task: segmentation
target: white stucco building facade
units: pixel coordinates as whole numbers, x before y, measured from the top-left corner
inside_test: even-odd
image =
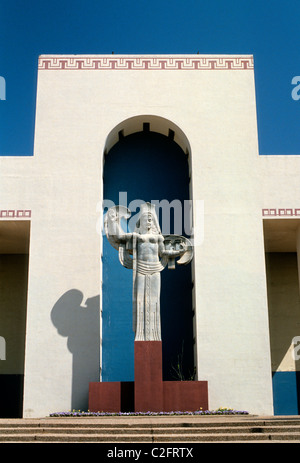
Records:
[[[149,124],[151,131],[169,136],[170,130],[188,158],[190,174],[190,200],[203,205],[201,221],[195,217],[193,275],[195,362],[198,380],[208,380],[209,408],[229,407],[262,415],[272,415],[274,411],[272,370],[297,371],[297,361],[292,357],[293,340],[300,322],[297,288],[292,310],[296,321],[290,331],[284,322],[286,302],[271,310],[265,253],[297,253],[297,233],[300,217],[300,156],[260,156],[258,146],[253,56],[168,55],[164,56],[88,55],[58,56],[40,56],[38,76],[34,154],[27,158],[0,157],[0,252],[2,256],[28,255],[28,281],[25,285],[26,299],[19,308],[7,297],[2,296],[1,315],[3,330],[0,334],[6,341],[6,360],[0,363],[1,375],[24,375],[22,417],[34,417],[81,407],[88,390],[88,381],[99,381],[101,374],[102,236],[99,230],[102,215],[104,155],[118,141],[120,132],[125,136],[143,130],[143,123]],[[78,306],[92,309],[99,328],[80,320],[76,326],[68,326],[68,308],[53,311],[62,296],[71,292]],[[272,338],[272,320],[285,331]],[[91,354],[84,340],[94,337],[96,350]],[[81,352],[74,372],[74,351]],[[8,320],[14,310],[19,323]],[[14,278],[6,276],[14,293]],[[2,266],[16,265],[12,259]],[[285,348],[280,343],[281,335],[285,340]]]

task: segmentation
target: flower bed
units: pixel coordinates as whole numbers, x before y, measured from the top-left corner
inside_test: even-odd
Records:
[[[188,411],[182,411],[160,412],[121,412],[117,413],[103,412],[95,412],[75,410],[67,412],[62,412],[52,413],[48,416],[53,417],[75,417],[112,416],[171,416],[194,415],[244,415],[250,414],[246,411],[235,410],[228,408],[220,408],[210,411],[211,410],[202,411],[204,410]]]

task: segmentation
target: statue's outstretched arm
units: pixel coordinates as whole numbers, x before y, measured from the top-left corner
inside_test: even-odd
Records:
[[[176,262],[180,265],[184,264],[185,265],[191,261],[193,257],[193,249],[190,241],[186,238],[182,236],[176,235],[164,235],[163,240],[160,244],[160,254],[162,258],[169,260],[169,268],[175,268],[175,258],[181,258]]]
[[[186,251],[186,248],[182,246],[178,249],[166,249],[164,248],[161,252],[161,256],[178,257],[182,256]]]
[[[104,220],[104,226],[106,235],[108,240],[113,247],[118,250],[120,244],[128,242],[131,239],[132,235],[131,233],[127,233],[122,229],[121,222],[122,218],[128,219],[130,217],[131,213],[127,207],[123,206],[114,206],[109,209],[105,215]]]

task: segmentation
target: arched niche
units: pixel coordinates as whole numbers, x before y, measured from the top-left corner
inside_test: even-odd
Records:
[[[111,130],[106,140],[104,152],[106,156],[113,146],[122,138],[137,132],[147,131],[159,133],[174,140],[188,157],[191,151],[189,142],[183,131],[173,122],[165,118],[154,115],[139,115],[127,119],[123,121]]]
[[[173,123],[163,118],[154,116],[136,116],[120,123],[112,130],[107,138],[104,155],[103,186],[104,206],[107,199],[115,205],[120,204],[120,194],[126,193],[124,205],[131,209],[130,205],[139,200],[152,202],[164,200],[172,204],[174,200],[182,202],[182,234],[189,236],[185,227],[186,214],[191,212],[185,208],[190,208],[190,170],[189,165],[190,145],[183,131]],[[134,381],[134,334],[132,328],[132,271],[125,268],[120,264],[116,250],[112,248],[104,236],[103,243],[102,268],[102,381]],[[194,366],[192,292],[192,269],[190,264],[186,266],[176,266],[175,270],[165,269],[161,275],[161,309],[164,379],[168,380],[189,379],[193,376]],[[172,224],[169,232],[173,233],[179,230],[172,230]],[[173,219],[171,207],[170,222]],[[138,209],[131,212],[138,214]]]

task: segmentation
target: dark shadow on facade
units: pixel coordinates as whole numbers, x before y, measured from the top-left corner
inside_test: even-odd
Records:
[[[100,361],[100,295],[85,300],[82,292],[76,289],[72,289],[64,293],[54,306],[51,312],[51,319],[58,332],[61,336],[68,337],[68,348],[73,356],[72,387],[71,409],[80,410],[88,410],[89,381],[99,381]]]

